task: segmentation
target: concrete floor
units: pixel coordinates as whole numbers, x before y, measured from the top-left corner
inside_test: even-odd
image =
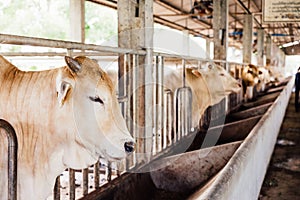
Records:
[[[295,112],[294,100],[296,94],[292,93],[285,115],[284,121],[283,121],[277,141],[263,184],[262,188],[260,193],[259,200],[292,200],[300,199],[300,112]]]

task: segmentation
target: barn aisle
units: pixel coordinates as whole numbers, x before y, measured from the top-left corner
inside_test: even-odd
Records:
[[[274,151],[266,174],[260,194],[259,199],[262,200],[300,199],[300,112],[295,112],[294,103],[295,93],[292,93],[285,115],[280,131]]]

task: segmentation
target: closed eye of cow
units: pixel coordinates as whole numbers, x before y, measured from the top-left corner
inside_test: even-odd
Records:
[[[97,102],[101,104],[104,104],[103,100],[100,98],[98,97],[100,96],[91,97],[90,95],[89,99],[94,102]]]

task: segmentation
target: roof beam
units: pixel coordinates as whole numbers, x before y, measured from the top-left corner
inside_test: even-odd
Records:
[[[160,17],[161,16],[154,15],[154,20],[155,22],[163,25],[168,26],[175,29],[182,30],[187,30],[193,35],[201,36],[201,37],[205,38],[209,38],[209,36],[201,33],[192,29],[190,29],[181,25],[177,24],[174,23],[170,21]]]
[[[247,14],[251,14],[252,15],[251,11],[247,8],[241,0],[235,0],[235,1]],[[255,17],[253,17],[256,24],[261,28],[262,28],[262,26]]]
[[[179,11],[179,14],[189,14],[189,13],[184,11],[179,8],[178,8],[163,0],[154,0],[154,2],[168,9],[173,10],[171,11],[178,13]],[[196,22],[206,27],[207,28],[212,28],[212,24],[206,22],[202,20],[193,20]]]

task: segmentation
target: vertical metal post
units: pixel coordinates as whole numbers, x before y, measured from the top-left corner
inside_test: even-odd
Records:
[[[164,91],[164,115],[165,117],[163,129],[163,148],[166,148],[167,146],[172,144],[172,138],[173,120],[174,113],[173,110],[173,92],[169,89],[168,89]]]
[[[54,200],[60,200],[60,177],[59,175],[56,179],[53,193],[54,194],[53,197]]]
[[[191,130],[192,112],[192,92],[190,88],[191,87],[183,87],[176,89],[174,97],[175,99],[175,112],[176,110],[174,122],[175,120],[175,130],[176,140],[179,141],[182,137],[187,135]]]
[[[107,180],[109,183],[112,179],[112,171],[111,162],[109,161],[107,161]]]
[[[69,171],[69,199],[71,200],[75,200],[75,170],[70,168],[68,169]]]
[[[138,143],[142,142],[140,138],[139,137],[139,131],[140,131],[138,123],[138,105],[137,101],[138,101],[137,91],[136,91],[139,86],[139,84],[138,80],[139,76],[138,69],[139,55],[135,55],[133,58],[133,70],[132,74],[133,80],[133,88],[132,95],[133,111],[132,115],[133,123],[133,137],[136,138],[137,148],[137,149],[134,153],[134,161],[136,165],[139,162],[138,159],[140,152],[140,144]]]
[[[0,119],[0,128],[4,129],[6,133],[6,135],[8,139],[8,200],[16,200],[17,198],[17,161],[18,147],[18,143],[16,134],[14,128],[6,121],[2,119]]]
[[[97,189],[99,188],[100,181],[99,172],[99,163],[101,162],[97,161],[94,165],[94,188]]]
[[[271,59],[272,53],[272,40],[270,35],[267,35],[266,40],[266,66],[269,66],[271,63],[272,57]]]
[[[160,152],[162,150],[163,124],[164,119],[163,114],[163,108],[164,104],[163,103],[164,93],[163,72],[164,74],[163,63],[163,57],[157,56],[156,55],[155,70],[155,80],[156,84],[154,96],[155,104],[155,111],[154,109],[155,115],[154,113],[155,119],[154,127],[155,133],[155,139],[154,144],[156,152]]]
[[[86,168],[82,170],[83,181],[82,184],[83,189],[82,193],[84,197],[85,196],[88,194],[88,185],[89,187],[88,182],[88,170],[90,169]]]

